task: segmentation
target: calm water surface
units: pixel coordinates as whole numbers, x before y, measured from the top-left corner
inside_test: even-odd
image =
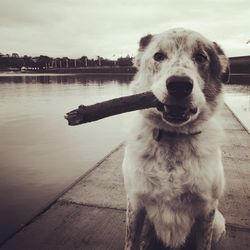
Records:
[[[112,117],[92,123],[73,127],[68,126],[66,121],[63,117],[66,112],[76,108],[80,104],[90,104],[100,101],[129,94],[129,83],[132,77],[126,76],[113,78],[109,76],[95,77],[88,77],[81,75],[0,75],[0,172],[0,242],[5,239],[22,224],[28,220],[74,181],[123,141],[126,133],[123,125],[128,114]]]
[[[242,125],[247,131],[250,135],[250,84],[246,85],[234,85],[228,86],[224,89],[226,89],[225,102],[229,108],[231,110]]]

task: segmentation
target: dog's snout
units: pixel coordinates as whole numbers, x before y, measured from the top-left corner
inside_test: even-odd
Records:
[[[189,77],[183,76],[171,76],[166,82],[166,86],[169,94],[173,97],[178,99],[182,99],[187,97],[191,94],[193,87],[193,81]]]

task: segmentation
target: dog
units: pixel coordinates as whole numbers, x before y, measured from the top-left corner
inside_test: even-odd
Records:
[[[138,53],[135,59],[135,65],[138,70],[132,83],[133,93],[139,93],[151,90],[161,104],[158,109],[152,108],[136,112],[126,143],[125,154],[122,167],[127,198],[126,231],[125,249],[181,249],[189,244],[190,249],[207,250],[211,249],[211,244],[217,242],[225,233],[225,220],[218,208],[218,200],[223,195],[224,185],[224,172],[222,163],[220,146],[222,131],[219,119],[222,102],[222,84],[228,81],[229,75],[229,63],[228,59],[218,44],[209,40],[197,32],[179,28],[169,30],[163,33],[155,35],[148,35],[140,39]],[[158,242],[158,247],[152,245],[152,242]]]

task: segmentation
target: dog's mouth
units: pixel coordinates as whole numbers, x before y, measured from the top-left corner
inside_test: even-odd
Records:
[[[177,104],[171,105],[162,104],[160,108],[159,109],[162,113],[163,119],[169,123],[176,125],[181,125],[187,122],[191,119],[191,117],[198,113],[198,108],[196,107],[192,107],[182,106]]]

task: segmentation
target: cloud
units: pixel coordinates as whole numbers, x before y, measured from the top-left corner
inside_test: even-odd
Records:
[[[250,11],[248,7],[248,1],[243,0],[199,1],[184,1],[178,0],[174,1],[162,0],[157,1],[139,0],[119,0],[45,0],[41,1],[29,0],[22,1],[18,0],[1,0],[0,21],[1,43],[0,52],[5,53],[15,52],[34,55],[46,54],[54,57],[59,56],[79,57],[83,55],[92,56],[100,55],[106,57],[130,53],[135,55],[140,37],[148,33],[158,33],[172,27],[183,27],[196,30],[222,45],[229,55],[250,54],[250,44],[243,46],[244,41],[249,40],[250,36],[248,28],[250,25],[249,21]]]

